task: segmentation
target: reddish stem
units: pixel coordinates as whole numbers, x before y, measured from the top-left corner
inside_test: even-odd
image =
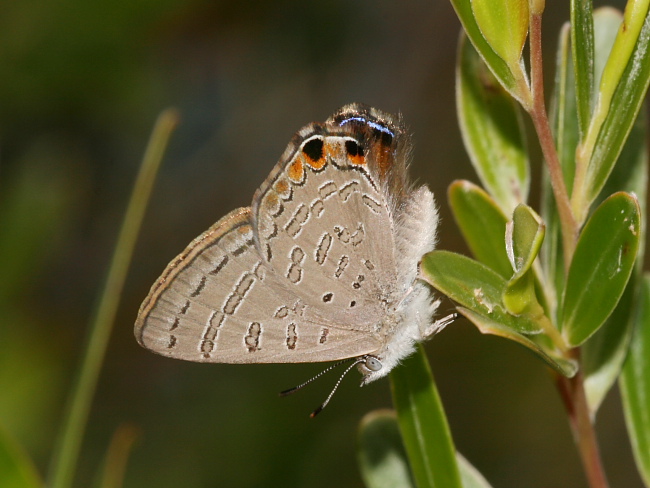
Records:
[[[580,370],[572,379],[561,376],[557,377],[556,385],[566,409],[574,439],[579,451],[585,473],[591,488],[608,488],[608,483],[601,463],[597,440],[588,405],[584,385],[584,376]],[[574,355],[577,359],[579,355],[579,350],[573,349]]]
[[[556,149],[545,106],[541,38],[542,17],[541,13],[530,15],[530,53],[532,104],[529,112],[539,139],[540,144],[549,172],[552,187],[559,213],[562,231],[565,271],[568,271],[577,240],[578,228],[572,212],[560,162]]]

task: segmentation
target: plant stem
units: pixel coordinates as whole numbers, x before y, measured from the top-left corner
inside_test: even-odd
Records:
[[[564,262],[565,272],[568,270],[577,241],[578,229],[571,207],[559,160],[545,106],[541,39],[541,31],[542,17],[541,12],[531,13],[530,24],[530,52],[532,103],[529,112],[539,139],[541,148],[549,171],[552,189],[557,205],[561,224],[564,253]]]
[[[178,117],[175,111],[167,110],[159,116],[144,157],[123,222],[99,304],[95,314],[77,378],[69,397],[64,420],[54,452],[47,486],[53,488],[67,488],[71,486],[89,413],[111,332],[138,233],[154,180],[171,132],[177,124]]]
[[[584,376],[580,370],[573,378],[558,376],[557,381],[557,386],[568,414],[574,440],[578,448],[587,479],[591,488],[608,488],[608,483],[602,465],[600,457],[596,435],[593,427],[584,387]],[[573,354],[579,357],[579,350],[575,349]]]
[[[529,112],[539,139],[541,148],[548,167],[553,191],[558,209],[562,231],[565,273],[569,268],[577,241],[579,228],[572,210],[561,167],[545,107],[541,39],[542,14],[543,6],[530,12],[530,54],[532,105]],[[600,458],[597,441],[591,418],[584,387],[584,378],[581,370],[571,379],[559,375],[556,383],[566,408],[575,442],[578,448],[586,475],[591,488],[609,488]],[[568,352],[577,360],[579,359],[579,348]]]

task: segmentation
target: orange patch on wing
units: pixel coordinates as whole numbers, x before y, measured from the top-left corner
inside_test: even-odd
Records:
[[[280,202],[277,193],[273,192],[268,192],[263,200],[263,206],[270,210],[271,212],[275,212],[277,209]]]
[[[288,181],[284,179],[280,179],[275,183],[274,188],[278,194],[283,194],[288,192],[290,188]]]
[[[298,156],[289,166],[287,170],[287,174],[291,180],[297,183],[302,182],[304,178],[304,168],[303,163]]]
[[[366,161],[364,156],[360,155],[356,155],[354,156],[349,156],[350,162],[354,165],[361,166],[366,164]]]
[[[243,234],[250,233],[252,229],[250,225],[245,225],[238,227],[238,229],[237,229],[240,234]]]
[[[308,157],[306,159],[307,164],[312,168],[316,170],[320,170],[321,169],[325,166],[326,162],[326,157],[322,157],[316,160],[314,160]]]
[[[364,148],[357,141],[352,139],[349,139],[345,141],[344,145],[348,160],[349,160],[352,165],[361,166],[366,164]]]

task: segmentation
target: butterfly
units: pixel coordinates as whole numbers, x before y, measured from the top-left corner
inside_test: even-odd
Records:
[[[418,279],[418,264],[421,256],[435,248],[438,214],[433,195],[426,186],[413,186],[406,170],[412,147],[402,119],[358,103],[345,106],[323,123],[311,123],[297,133],[266,180],[255,193],[251,206],[233,210],[193,241],[167,267],[142,303],[134,329],[139,344],[158,354],[183,360],[211,363],[297,363],[355,359],[364,385],[384,376],[414,350],[416,344],[432,336],[442,325],[432,320],[438,304],[427,285]]]

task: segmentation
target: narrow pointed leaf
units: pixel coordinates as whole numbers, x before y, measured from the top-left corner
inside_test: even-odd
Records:
[[[422,278],[444,294],[459,304],[504,326],[516,332],[529,334],[539,333],[541,329],[540,325],[526,316],[515,316],[508,313],[502,302],[502,297],[506,287],[506,280],[494,271],[482,264],[467,257],[446,251],[434,251],[424,256],[421,265]]]
[[[512,274],[512,269],[506,253],[504,237],[507,218],[488,194],[479,187],[466,180],[456,180],[449,186],[448,195],[451,210],[465,240],[476,259],[491,268],[505,278],[509,278]]]
[[[593,14],[594,21],[594,41],[595,45],[594,68],[594,78],[598,86],[600,84],[605,68],[609,61],[610,57],[623,17],[622,13],[617,9],[610,7],[602,7],[595,10]]]
[[[392,488],[396,487],[405,488],[415,487],[411,474],[405,449],[403,445],[395,412],[391,410],[379,410],[366,414],[361,422],[358,438],[358,457],[361,474],[366,488]]]
[[[403,361],[401,365],[393,369],[390,374],[391,390],[404,445],[409,458],[411,469],[418,488],[462,488],[459,471],[456,461],[454,445],[446,418],[425,353],[420,344],[415,353]]]
[[[617,304],[626,286],[636,258],[641,230],[640,225],[640,211],[636,196],[621,192],[611,196],[598,207],[585,226],[579,238],[568,275],[564,297],[561,321],[563,334],[568,344],[574,347],[580,345],[602,326]]]
[[[580,139],[575,74],[570,49],[571,45],[569,36],[570,32],[570,24],[565,24],[561,30],[558,42],[558,49],[556,63],[556,75],[552,99],[552,128],[565,183],[569,192],[573,189],[573,177],[575,170],[575,163],[576,149]],[[545,214],[544,221],[549,225]]]
[[[632,274],[624,293],[614,311],[603,326],[582,347],[581,358],[585,379],[585,389],[590,409],[594,415],[605,396],[620,374],[623,362],[626,356],[633,327],[643,263],[645,235],[645,213],[641,212],[641,228],[643,232],[640,239],[638,255]],[[648,152],[646,142],[647,126],[645,112],[641,112],[615,167],[604,189],[603,194],[611,194],[617,189],[622,189],[628,192],[634,192],[638,199],[640,208],[645,209],[648,166]]]
[[[559,373],[567,377],[573,377],[577,371],[577,363],[572,360],[563,358],[544,348],[538,343],[510,328],[504,326],[492,320],[488,317],[484,316],[463,307],[458,307],[458,312],[469,320],[478,328],[481,333],[493,335],[505,338],[513,341],[525,347],[536,354],[536,355]]]
[[[450,0],[463,27],[465,34],[469,39],[486,64],[502,86],[516,99],[525,105],[530,104],[529,93],[524,93],[521,86],[521,80],[526,78],[520,66],[518,73],[513,73],[507,63],[497,54],[484,37],[479,28],[473,13],[470,0]]]
[[[640,37],[640,34],[648,15],[649,0],[628,0],[626,7],[623,22],[620,27],[601,77],[599,91],[600,102],[604,110],[608,102],[612,97],[624,75],[625,70]]]
[[[586,134],[590,122],[594,92],[594,32],[592,8],[592,0],[571,0],[571,41],[575,81],[575,90],[577,102],[577,110],[580,134]]]
[[[572,197],[574,206],[579,204],[578,200],[584,197],[585,205],[591,202],[598,196],[614,166],[643,103],[650,80],[650,15],[646,14],[636,43],[628,61],[619,59],[615,63],[624,64],[624,68],[615,87],[611,87],[607,72],[603,73],[603,80],[599,94],[599,100],[583,150],[591,154],[583,188]],[[604,83],[609,83],[608,88],[611,92],[611,96],[601,91]],[[592,143],[594,149],[589,151]]]
[[[601,107],[607,99],[611,100],[608,106],[607,115],[599,132],[590,165],[594,166],[592,180],[593,188],[591,193],[594,197],[602,187],[625,142],[642,104],[650,81],[650,15],[648,15],[648,1],[645,0],[645,13],[637,17],[628,17],[627,12],[624,20],[626,27],[633,27],[638,36],[631,52],[629,53],[631,31],[623,34],[626,39],[622,46],[616,41],[603,72],[599,94]],[[622,25],[619,35],[625,30]],[[603,12],[603,17],[608,13]]]
[[[143,158],[122,225],[104,287],[90,328],[90,332],[74,388],[70,393],[69,403],[62,423],[49,474],[48,487],[55,488],[66,488],[72,485],[81,448],[83,436],[107,347],[138,234],[155,178],[171,134],[178,123],[179,115],[174,109],[167,109],[159,115]]]
[[[638,314],[635,318],[635,330],[629,353],[621,376],[620,383],[623,405],[627,428],[638,470],[646,485],[650,487],[650,275],[646,274],[643,278]]]
[[[484,186],[507,215],[511,214],[516,205],[526,201],[529,188],[529,164],[525,144],[525,137],[519,108],[488,70],[470,43],[463,39],[459,47],[456,96],[461,132],[469,156]]]
[[[471,4],[476,22],[484,37],[496,53],[504,60],[511,70],[517,69],[528,32],[529,15],[528,0],[472,0]]]

